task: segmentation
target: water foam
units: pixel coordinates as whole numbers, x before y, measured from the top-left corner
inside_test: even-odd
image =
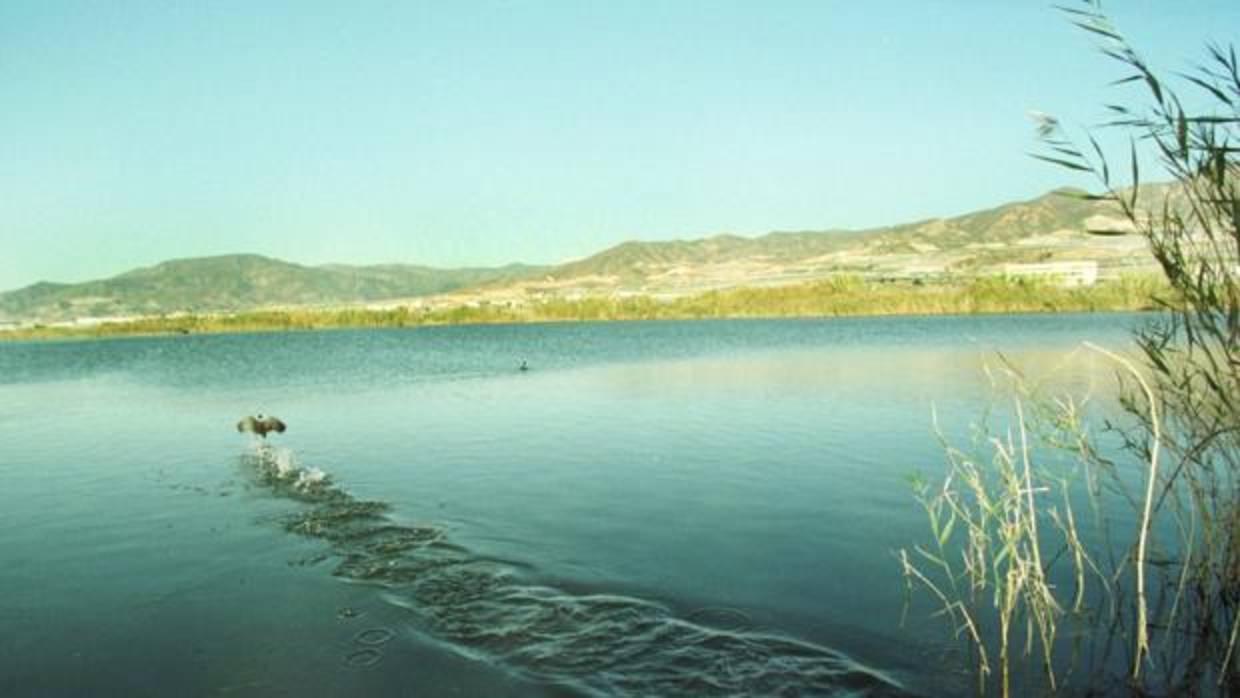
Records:
[[[298,466],[290,450],[261,443],[247,459],[260,481],[273,492],[308,505],[281,520],[287,532],[325,541],[339,561],[332,574],[340,578],[384,586],[383,599],[414,614],[417,625],[467,655],[485,657],[521,676],[571,688],[590,696],[676,696],[792,695],[903,696],[911,694],[894,678],[862,665],[836,650],[786,637],[748,630],[748,618],[739,612],[713,608],[680,617],[664,604],[629,596],[576,593],[521,581],[515,565],[481,557],[447,540],[442,528],[395,524],[386,515],[389,504],[358,499],[335,485],[323,470]],[[375,654],[362,649],[350,664],[370,666]]]
[[[297,465],[292,449],[284,447],[278,447],[256,440],[254,444],[253,456],[265,476],[274,484],[278,483],[295,491],[311,495],[317,490],[326,490],[330,485],[330,479],[326,472],[316,467],[304,468]]]

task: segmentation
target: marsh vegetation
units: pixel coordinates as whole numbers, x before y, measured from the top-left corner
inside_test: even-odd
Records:
[[[1136,332],[1137,358],[1124,357],[1094,346],[1116,364],[1123,416],[1105,420],[1103,431],[1091,430],[1080,397],[1039,394],[1018,371],[1010,369],[1006,417],[981,429],[974,449],[947,448],[947,473],[933,485],[920,482],[917,495],[928,516],[933,542],[903,551],[900,560],[909,585],[927,589],[973,654],[978,689],[1014,695],[1013,673],[1041,677],[1040,690],[1124,690],[1139,695],[1234,695],[1240,688],[1236,654],[1240,623],[1240,301],[1240,171],[1236,156],[1240,132],[1240,64],[1233,49],[1210,45],[1204,66],[1182,78],[1196,94],[1186,99],[1150,68],[1092,1],[1082,9],[1065,9],[1075,24],[1101,39],[1103,52],[1128,70],[1124,80],[1144,91],[1137,105],[1110,104],[1111,126],[1129,136],[1130,189],[1117,188],[1106,152],[1092,133],[1080,148],[1053,117],[1043,117],[1040,127],[1048,162],[1096,176],[1104,193],[1088,198],[1112,202],[1123,211],[1129,228],[1146,239],[1164,274],[1168,290],[1155,298],[1163,310]],[[1177,198],[1139,202],[1139,149],[1150,148],[1177,183]]]
[[[647,320],[1021,313],[1036,312],[1092,312],[1148,310],[1155,308],[1154,296],[1168,287],[1155,277],[1135,275],[1083,287],[1065,287],[1047,280],[986,277],[949,283],[873,282],[852,275],[799,285],[728,289],[669,299],[639,296],[533,300],[520,306],[477,304],[435,309],[404,306],[388,309],[278,309],[230,314],[178,315],[109,322],[86,326],[38,326],[0,332],[0,339],[12,339],[303,330],[345,328],[408,327],[434,325],[621,320]]]

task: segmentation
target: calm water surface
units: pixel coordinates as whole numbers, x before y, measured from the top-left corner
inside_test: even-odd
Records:
[[[917,612],[901,627],[903,584],[893,552],[926,536],[906,478],[914,471],[937,472],[942,460],[931,431],[931,405],[948,434],[964,435],[988,402],[982,367],[998,351],[1036,370],[1054,368],[1078,389],[1107,383],[1112,368],[1077,347],[1085,339],[1124,350],[1136,315],[1082,315],[533,325],[0,344],[0,691],[2,695],[403,695],[528,696],[611,695],[929,695],[970,690],[938,623]],[[264,449],[233,429],[238,417],[255,412],[280,415],[291,427]],[[305,479],[318,470],[331,477],[328,484]]]

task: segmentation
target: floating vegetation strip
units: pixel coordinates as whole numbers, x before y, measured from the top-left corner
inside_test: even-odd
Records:
[[[521,676],[598,696],[747,695],[792,696],[797,695],[902,696],[910,694],[899,682],[832,649],[784,637],[748,630],[749,619],[738,611],[710,607],[681,618],[661,603],[631,597],[605,594],[577,594],[520,580],[514,565],[487,559],[448,541],[440,528],[398,525],[387,518],[388,504],[353,498],[320,471],[296,467],[290,452],[263,444],[245,459],[261,484],[276,495],[302,502],[306,507],[280,520],[287,531],[328,543],[331,557],[338,559],[334,576],[383,586],[385,600],[414,614],[418,627],[470,654],[482,655]],[[361,648],[348,659],[352,666],[365,667],[379,660],[375,647],[393,638],[389,630],[368,630],[356,639]]]

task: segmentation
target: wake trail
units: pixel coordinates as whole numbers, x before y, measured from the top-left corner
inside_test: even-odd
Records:
[[[837,650],[778,635],[746,630],[727,612],[693,613],[681,618],[663,603],[622,595],[577,593],[521,581],[514,565],[480,556],[448,540],[441,527],[400,525],[388,518],[389,503],[358,499],[339,487],[322,470],[297,466],[292,451],[261,443],[243,459],[262,486],[278,496],[301,502],[304,506],[279,520],[285,531],[325,542],[338,562],[332,574],[343,579],[383,586],[384,600],[413,614],[420,628],[463,653],[490,659],[520,676],[572,688],[590,696],[778,696],[833,695],[864,697],[908,696],[913,694],[893,677],[863,665]]]

